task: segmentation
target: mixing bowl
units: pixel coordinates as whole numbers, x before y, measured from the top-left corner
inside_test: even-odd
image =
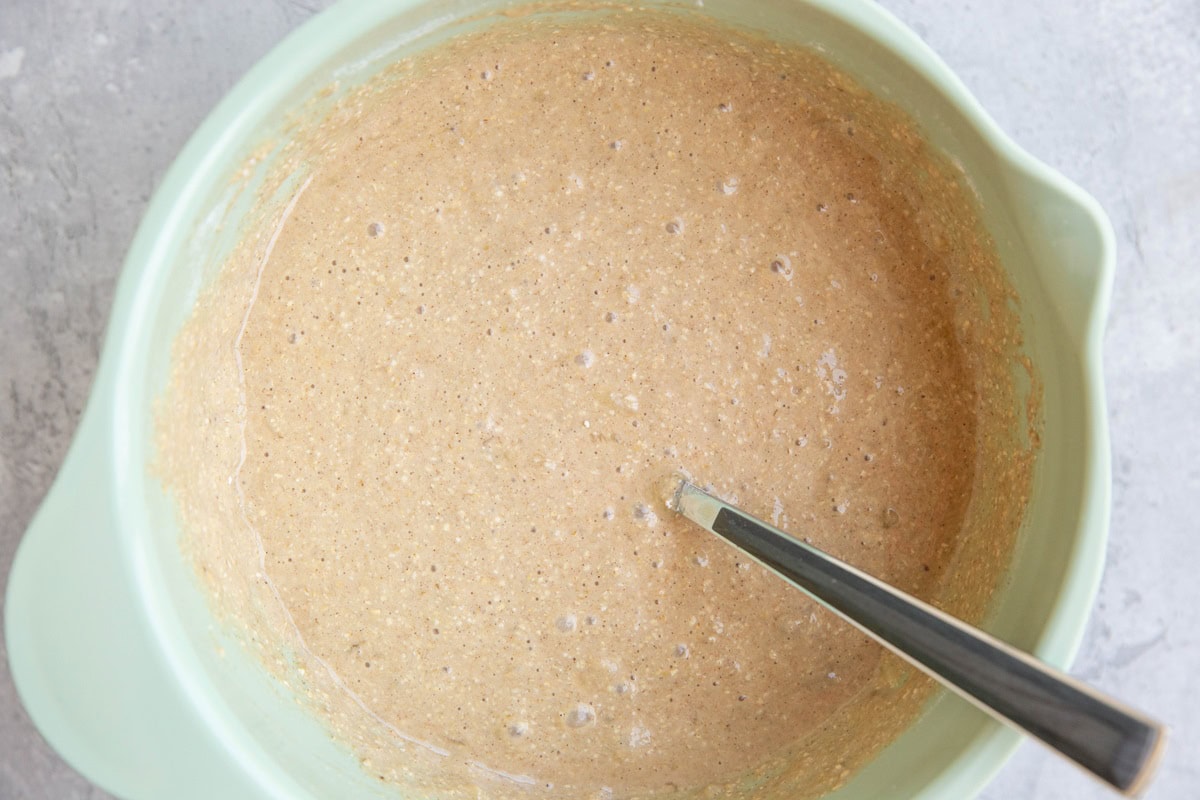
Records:
[[[182,548],[170,501],[152,471],[154,445],[153,405],[166,385],[173,337],[237,238],[238,226],[284,137],[289,120],[310,119],[397,57],[483,24],[501,3],[458,0],[348,0],[304,25],[254,68],[204,122],[170,170],[152,201],[126,261],[90,402],[59,476],[19,548],[7,591],[6,632],[12,671],[21,698],[44,737],[85,776],[118,795],[131,798],[364,798],[393,796],[267,673],[239,636],[216,621]],[[706,0],[701,12],[818,49],[876,93],[908,110],[931,140],[962,168],[1020,298],[1026,350],[1044,379],[1044,433],[1027,517],[1007,582],[997,595],[984,627],[1056,666],[1066,666],[1078,644],[1101,572],[1106,532],[1110,471],[1099,352],[1113,268],[1112,232],[1093,199],[1006,139],[953,74],[912,32],[867,0]],[[921,719],[833,796],[840,800],[886,797],[960,800],[977,792],[1012,752],[1018,738],[955,698],[938,696]]]

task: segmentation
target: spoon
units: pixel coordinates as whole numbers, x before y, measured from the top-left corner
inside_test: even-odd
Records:
[[[995,718],[1035,738],[1123,794],[1136,797],[1148,785],[1164,748],[1166,732],[1163,726],[1003,642],[739,510],[682,479],[667,503],[667,507],[728,541],[835,613]]]

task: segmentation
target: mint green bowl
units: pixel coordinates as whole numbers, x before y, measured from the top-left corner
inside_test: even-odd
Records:
[[[170,503],[150,471],[154,442],[152,407],[167,381],[170,345],[196,298],[233,244],[251,192],[272,156],[244,175],[246,156],[278,141],[286,116],[320,114],[330,98],[316,99],[318,91],[336,83],[334,96],[362,82],[396,57],[482,23],[478,13],[504,4],[445,0],[348,0],[307,23],[258,64],[210,115],[181,154],[157,191],[127,258],[92,396],[62,470],[20,546],[9,582],[5,623],[10,662],[19,693],[42,735],[82,774],[126,798],[363,798],[396,796],[364,773],[353,754],[335,743],[214,617],[184,556]],[[1008,140],[938,57],[896,19],[866,0],[707,0],[704,13],[816,47],[878,94],[908,109],[929,138],[961,166],[984,208],[985,220],[1020,296],[1027,351],[1044,379],[1044,435],[1028,516],[1009,578],[985,627],[1052,664],[1065,667],[1077,648],[1102,570],[1111,477],[1099,351],[1113,273],[1113,238],[1107,218],[1092,198]],[[925,716],[832,797],[963,800],[976,794],[1011,754],[1019,738],[954,698],[933,700]]]

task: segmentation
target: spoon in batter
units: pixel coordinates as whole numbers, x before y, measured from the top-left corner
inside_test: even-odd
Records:
[[[1148,785],[1164,748],[1166,731],[1161,725],[1001,641],[741,511],[681,479],[667,503],[668,507],[737,547],[835,613],[997,719],[1037,739],[1125,795],[1136,796]]]

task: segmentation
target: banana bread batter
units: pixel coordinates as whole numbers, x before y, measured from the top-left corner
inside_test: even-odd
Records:
[[[162,461],[196,559],[228,613],[255,626],[254,642],[382,779],[448,796],[627,797],[666,794],[827,791],[913,720],[928,686],[789,586],[663,508],[658,485],[680,469],[755,514],[903,588],[976,619],[1005,567],[1027,493],[1031,449],[1020,441],[1027,420],[1013,380],[1019,341],[1010,290],[955,171],[922,143],[912,124],[814,55],[683,16],[622,11],[584,21],[511,20],[402,63],[351,96],[325,122],[297,132],[279,176],[281,190],[200,300],[176,347],[177,367],[162,417]]]

